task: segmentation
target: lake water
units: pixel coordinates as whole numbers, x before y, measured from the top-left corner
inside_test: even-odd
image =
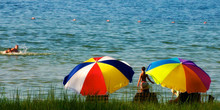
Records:
[[[135,1],[127,0],[115,0],[111,1],[103,0],[84,0],[82,1],[72,0],[0,0],[0,51],[3,51],[18,44],[23,52],[27,54],[21,55],[0,55],[0,80],[1,92],[7,96],[18,88],[25,95],[29,90],[36,91],[40,89],[46,91],[54,86],[58,89],[64,90],[62,83],[64,77],[78,64],[92,57],[101,56],[110,56],[127,62],[133,67],[135,74],[133,78],[133,82],[126,87],[119,90],[111,95],[118,97],[123,97],[128,94],[131,99],[137,91],[136,85],[141,68],[143,66],[147,67],[151,62],[169,58],[178,57],[194,61],[199,66],[203,69],[210,75],[212,82],[207,94],[212,94],[216,97],[220,96],[220,70],[220,2],[217,0],[211,0],[207,1],[201,0],[170,0],[166,1],[162,0],[139,0]],[[170,90],[155,84],[151,90],[160,93],[160,96],[171,97]],[[30,19],[35,16],[34,20]],[[69,89],[68,92],[73,93]]]

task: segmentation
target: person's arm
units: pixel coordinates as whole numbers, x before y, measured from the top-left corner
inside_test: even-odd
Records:
[[[148,74],[145,75],[147,75],[147,79],[153,84],[154,84],[154,82],[150,80],[150,77],[149,79]]]
[[[9,51],[14,52],[15,49],[13,48]]]
[[[139,87],[139,84],[141,80],[141,74],[140,74],[138,82],[137,87]]]

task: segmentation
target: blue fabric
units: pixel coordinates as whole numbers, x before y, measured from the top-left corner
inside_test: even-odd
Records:
[[[161,60],[154,62],[152,62],[148,67],[146,71],[148,71],[152,69],[165,64],[176,63],[180,63],[180,60],[177,58],[172,58],[170,59]]]
[[[86,66],[94,62],[85,62],[87,63],[82,63],[76,66],[64,79],[63,84],[65,85],[69,80],[77,71]]]
[[[134,72],[132,68],[126,64],[123,63],[123,62],[116,60],[106,60],[104,61],[99,61],[99,62],[108,64],[113,66],[119,70],[129,81],[130,82],[132,82],[132,78],[134,74]]]

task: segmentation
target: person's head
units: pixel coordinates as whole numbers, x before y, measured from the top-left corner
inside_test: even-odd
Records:
[[[17,45],[15,45],[15,49],[18,49],[20,47]]]
[[[142,67],[142,71],[145,71],[145,67]]]

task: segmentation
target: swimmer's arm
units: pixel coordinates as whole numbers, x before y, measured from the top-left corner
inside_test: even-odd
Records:
[[[146,74],[147,75],[147,79],[153,84],[154,84],[154,82],[150,80],[149,76]]]

